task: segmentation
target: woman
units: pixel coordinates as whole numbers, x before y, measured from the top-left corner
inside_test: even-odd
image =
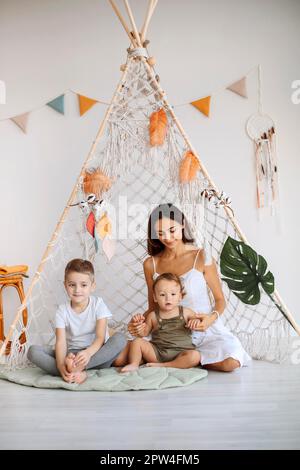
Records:
[[[166,272],[170,272],[179,276],[183,279],[186,294],[181,304],[185,307],[190,308],[198,313],[197,318],[201,320],[201,324],[193,334],[193,342],[200,353],[202,367],[213,370],[229,372],[250,362],[251,358],[243,348],[239,340],[224,325],[220,317],[225,309],[226,305],[215,261],[208,265],[204,266],[204,254],[203,250],[195,248],[185,216],[177,207],[171,204],[162,204],[155,208],[150,216],[148,224],[148,252],[149,256],[144,262],[144,272],[148,290],[148,300],[149,306],[144,315],[140,315],[139,322],[131,321],[128,326],[130,333],[136,336],[144,336],[145,324],[145,318],[155,307],[153,296],[153,282],[158,275]],[[114,365],[123,365],[127,361],[128,345],[115,361]],[[211,289],[214,299],[213,309],[208,295],[207,286]],[[167,366],[177,368],[177,358]]]

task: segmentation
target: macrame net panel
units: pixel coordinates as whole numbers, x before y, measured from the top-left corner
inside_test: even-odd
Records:
[[[94,263],[97,287],[96,294],[102,296],[114,315],[110,326],[120,331],[127,332],[127,324],[134,313],[146,311],[147,305],[147,292],[142,263],[146,257],[147,220],[152,208],[161,203],[172,202],[184,211],[196,240],[195,245],[202,247],[206,244],[210,246],[211,253],[219,268],[220,253],[228,236],[240,240],[223,207],[218,207],[211,202],[204,204],[200,194],[203,189],[209,188],[209,183],[200,171],[195,182],[183,185],[178,182],[179,162],[188,148],[158,92],[155,80],[151,79],[143,61],[130,59],[128,73],[124,84],[117,96],[104,133],[96,151],[88,163],[87,169],[100,167],[103,172],[114,180],[112,187],[105,195],[101,210],[106,210],[114,228],[117,241],[116,253],[109,263],[101,248],[96,253],[94,239],[86,230],[87,211],[77,206],[70,208],[42,271],[39,275],[27,304],[29,317],[26,327],[20,319],[13,333],[11,352],[7,359],[8,368],[26,364],[26,353],[31,344],[55,344],[55,313],[59,304],[67,300],[63,285],[64,269],[67,262],[74,258],[88,258]],[[260,304],[254,306],[244,305],[227,287],[223,281],[223,288],[227,302],[227,307],[222,318],[228,328],[238,337],[249,354],[254,358],[279,362],[288,359],[291,335],[290,326],[268,297],[262,292]],[[169,123],[167,137],[163,146],[154,148],[149,147],[149,115],[161,107],[165,108]],[[82,184],[78,184],[77,202],[87,197],[82,193]],[[23,331],[26,335],[26,343],[20,344],[19,337]],[[117,231],[121,225],[124,234]]]

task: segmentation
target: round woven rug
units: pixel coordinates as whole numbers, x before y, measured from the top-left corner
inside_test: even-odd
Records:
[[[128,373],[121,374],[116,368],[111,368],[95,370],[89,370],[87,380],[82,384],[70,384],[66,382],[60,377],[50,376],[40,369],[36,367],[27,367],[22,369],[12,370],[0,369],[0,379],[2,379],[22,385],[40,388],[66,389],[73,391],[119,391],[140,390],[163,389],[190,385],[206,377],[208,372],[202,368],[180,369],[160,367],[155,368],[145,367],[140,367],[137,371]]]

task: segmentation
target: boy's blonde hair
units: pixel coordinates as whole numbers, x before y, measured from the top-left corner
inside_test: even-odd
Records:
[[[94,274],[95,276],[93,264],[90,261],[81,259],[74,259],[70,261],[69,261],[65,269],[65,279],[66,281],[68,275],[70,272],[74,272],[81,273],[89,275],[92,281],[94,280]]]
[[[163,273],[156,278],[153,283],[153,291],[155,291],[155,288],[160,281],[163,280],[173,281],[177,283],[180,287],[180,290],[182,297],[185,295],[184,287],[182,282],[179,276],[175,274],[171,273]]]

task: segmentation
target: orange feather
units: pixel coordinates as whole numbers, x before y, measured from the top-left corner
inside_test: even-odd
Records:
[[[109,190],[112,184],[111,179],[102,172],[99,167],[95,169],[88,170],[84,173],[83,182],[83,189],[85,194],[95,194],[97,198],[100,198],[103,192],[105,192]]]
[[[180,164],[179,173],[179,179],[181,183],[187,183],[194,180],[196,177],[197,172],[201,169],[200,164],[198,158],[194,155],[192,151],[187,151],[184,156]]]
[[[159,146],[163,145],[165,138],[167,130],[168,119],[166,113],[162,107],[157,112],[153,112],[150,117],[149,133],[150,135],[150,146]]]

